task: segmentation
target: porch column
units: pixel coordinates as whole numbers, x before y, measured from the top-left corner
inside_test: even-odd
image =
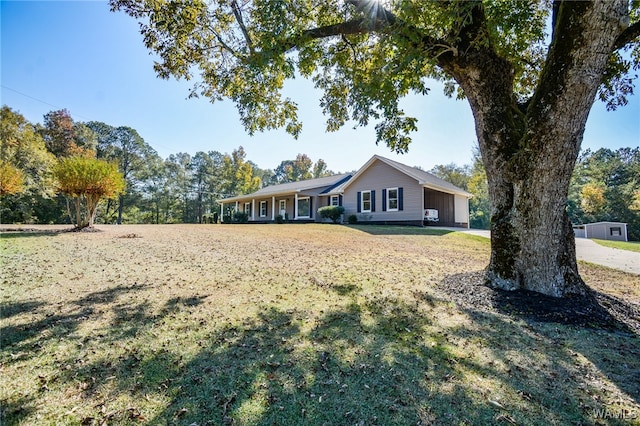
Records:
[[[424,189],[426,188],[422,187],[421,188],[421,207],[420,212],[421,218],[420,216],[421,226],[424,226],[425,206],[425,204],[424,197],[425,199],[424,193],[425,195]]]
[[[298,217],[298,195],[296,192],[294,195],[294,219],[295,221]]]
[[[272,196],[272,216],[271,220],[274,221],[275,219],[275,200],[276,202],[275,196]]]
[[[251,221],[254,221],[255,219],[255,199],[252,199],[251,212]]]
[[[223,222],[224,203],[220,203],[220,214],[219,218],[221,223]]]
[[[239,210],[239,203],[237,200],[235,203],[235,212],[238,212]]]

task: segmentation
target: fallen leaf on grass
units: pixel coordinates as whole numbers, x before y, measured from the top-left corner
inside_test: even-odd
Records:
[[[502,404],[497,401],[489,399],[488,402],[490,404],[497,408],[501,409],[505,409],[505,408]]]

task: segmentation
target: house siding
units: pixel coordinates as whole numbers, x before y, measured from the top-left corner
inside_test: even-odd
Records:
[[[343,205],[345,209],[345,218],[353,214],[357,216],[359,222],[421,222],[423,217],[422,200],[422,188],[416,180],[380,161],[376,161],[358,177],[356,181],[350,182],[343,196]],[[403,188],[403,211],[383,211],[383,201],[382,190],[389,188]],[[369,191],[375,191],[375,211],[364,213],[357,212],[358,192]]]
[[[469,217],[468,198],[460,195],[454,195],[454,204],[455,210],[454,215],[456,226],[463,226],[467,227],[469,223]]]
[[[258,223],[272,222],[280,213],[279,200],[286,200],[286,213],[290,221],[306,222],[323,221],[318,214],[318,209],[329,204],[330,194],[341,194],[341,204],[345,209],[343,220],[354,214],[360,222],[381,224],[388,223],[396,223],[424,225],[424,209],[438,209],[440,219],[439,224],[445,226],[468,226],[469,218],[467,197],[471,195],[430,174],[375,155],[354,175],[339,175],[329,178],[312,179],[304,182],[275,185],[261,189],[255,193],[221,200],[223,205],[236,204],[241,211],[245,209],[244,202],[250,202],[250,207],[246,209],[251,213],[249,220]],[[298,198],[311,197],[310,218],[295,218],[296,194]],[[371,212],[361,212],[359,194],[370,190]],[[397,189],[397,210],[388,210],[386,205],[392,188]],[[260,204],[264,200],[267,204],[267,216],[260,217]],[[435,190],[429,188],[440,188]]]

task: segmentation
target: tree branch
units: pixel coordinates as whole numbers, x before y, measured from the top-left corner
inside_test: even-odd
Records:
[[[552,10],[552,24],[551,22],[552,34],[551,41],[553,44],[553,40],[555,40],[556,33],[555,30],[560,9],[561,4],[561,0],[555,0],[553,1]]]
[[[236,57],[237,53],[237,52],[223,40],[222,36],[211,26],[208,27],[209,31],[211,31],[214,35],[220,46],[221,47],[229,52]],[[203,51],[206,49],[202,49]]]
[[[252,40],[245,25],[243,20],[241,11],[238,5],[236,0],[232,0],[231,5],[232,10],[237,22],[243,34],[247,44],[247,46],[251,54],[255,53]]]
[[[452,52],[457,56],[457,49],[449,45],[446,41],[423,35],[421,31],[414,26],[410,25],[396,17],[390,12],[386,10],[378,13],[378,19],[360,18],[327,26],[306,30],[298,37],[291,40],[283,46],[285,51],[293,49],[310,39],[320,39],[335,36],[339,36],[372,33],[379,32],[392,35],[396,37],[403,37],[410,41],[411,45],[415,48],[420,49],[436,58],[440,55],[446,52]]]
[[[624,47],[628,44],[632,42],[640,36],[640,20],[625,29],[616,40],[614,46],[614,50],[618,50]]]
[[[361,34],[383,30],[384,25],[377,25],[373,27],[366,25],[366,20],[361,18],[354,20],[348,21],[337,24],[306,30],[302,34],[302,39],[310,38],[313,39],[317,39],[340,35]],[[292,45],[289,49],[296,47],[296,43]]]

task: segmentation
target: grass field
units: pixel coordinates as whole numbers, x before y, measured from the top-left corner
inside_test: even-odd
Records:
[[[622,241],[602,240],[594,239],[595,242],[603,246],[613,248],[637,252],[640,252],[640,242],[632,241],[628,242]]]
[[[640,340],[637,332],[586,328],[550,322],[534,322],[520,316],[457,304],[440,288],[443,280],[483,269],[489,258],[488,239],[412,228],[350,227],[327,225],[152,225],[144,226],[101,226],[102,233],[5,232],[0,240],[1,292],[0,425],[176,424],[181,425],[517,425],[640,424]],[[580,270],[588,285],[602,292],[640,306],[640,277],[584,264]]]

